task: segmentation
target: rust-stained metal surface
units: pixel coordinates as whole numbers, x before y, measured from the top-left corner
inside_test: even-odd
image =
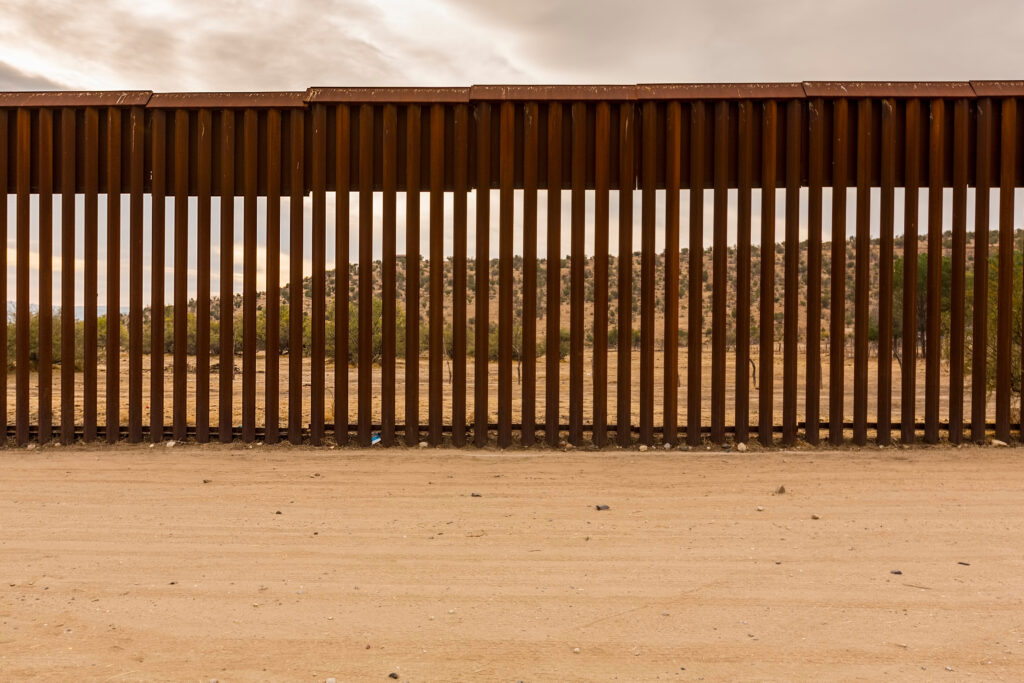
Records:
[[[299,91],[297,92],[201,92],[155,93],[145,103],[148,108],[181,109],[222,109],[226,108],[249,109],[269,109],[302,108],[306,102],[306,93]]]
[[[0,224],[15,250],[0,255],[15,287],[0,282],[0,299],[16,302],[0,335],[0,361],[10,364],[13,388],[0,405],[0,424],[17,444],[49,440],[235,439],[370,443],[379,431],[385,444],[551,445],[662,444],[745,441],[818,442],[825,428],[832,443],[984,440],[990,428],[1003,441],[1016,436],[1014,366],[1024,352],[1012,309],[1014,192],[1022,185],[1024,80],[580,85],[482,85],[448,88],[315,88],[291,92],[156,93],[145,91],[0,93]],[[754,266],[752,224],[760,204],[760,240],[777,246],[777,259]],[[85,302],[81,323],[54,304],[79,298]],[[973,232],[974,273],[968,272],[968,225]],[[920,201],[926,201],[927,231],[920,235]],[[917,295],[919,253],[927,286]],[[852,238],[852,272],[848,275],[846,238]],[[990,247],[990,219],[1000,228]]]

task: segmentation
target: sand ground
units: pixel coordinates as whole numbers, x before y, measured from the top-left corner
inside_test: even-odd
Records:
[[[720,452],[357,451],[230,446],[151,448],[122,446],[4,451],[0,494],[0,678],[7,680],[355,680],[454,681],[904,679],[931,680],[1020,680],[1024,675],[1024,459],[1016,448]]]
[[[731,348],[726,356],[725,421],[730,426],[735,425],[736,389],[735,353]],[[661,425],[666,406],[664,399],[664,353],[658,350],[654,358],[654,425]],[[584,353],[583,423],[591,425],[594,405],[593,352],[588,348]],[[711,348],[705,347],[702,353],[702,425],[711,425]],[[687,404],[687,349],[679,348],[677,419],[681,428],[686,426]],[[266,359],[262,351],[257,357],[255,418],[257,426],[265,426]],[[775,354],[773,366],[774,385],[773,402],[775,425],[783,424],[783,358],[781,350]],[[426,353],[419,360],[420,423],[427,424],[429,412],[429,359]],[[615,422],[617,394],[617,358],[613,350],[608,357],[607,412],[610,424]],[[546,358],[537,358],[535,415],[542,424],[546,408]],[[561,423],[568,423],[570,370],[568,360],[559,363],[559,411]],[[288,358],[280,358],[279,404],[279,425],[287,425],[289,400]],[[639,425],[640,379],[639,353],[634,351],[631,358],[631,402],[632,424]],[[338,404],[333,363],[324,367],[326,395],[326,421],[333,424]],[[872,356],[868,363],[868,421],[877,420],[878,361]],[[165,425],[171,426],[173,413],[173,358],[167,355],[164,370],[164,403]],[[851,348],[844,366],[844,418],[852,421],[854,364]],[[802,346],[798,355],[797,388],[797,419],[805,419],[806,355]],[[235,427],[242,423],[242,358],[236,357],[232,404]],[[399,424],[404,423],[406,364],[401,358],[396,364],[396,416]],[[382,367],[374,366],[371,372],[372,422],[381,421]],[[188,424],[195,425],[196,358],[188,357],[187,410]],[[122,354],[120,372],[120,421],[126,426],[129,413],[127,356]],[[357,423],[358,367],[348,367],[348,422]],[[497,422],[498,363],[488,364],[489,422]],[[443,421],[451,425],[453,389],[448,362],[442,369]],[[821,358],[820,418],[829,419],[829,357]],[[892,419],[901,419],[901,367],[894,361],[892,365]],[[949,419],[949,367],[943,364],[940,376],[939,420]],[[143,356],[143,424],[150,424],[150,356]],[[925,414],[925,368],[922,360],[917,366],[916,417],[922,422]],[[106,365],[101,365],[98,372],[98,424],[106,423]],[[309,396],[312,370],[308,357],[303,362],[303,426],[309,426]],[[523,387],[513,366],[512,421],[517,424],[521,420]],[[219,417],[219,378],[216,370],[211,373],[210,425],[216,427]],[[60,422],[60,368],[55,366],[52,378],[52,408],[54,425]],[[468,359],[466,393],[467,419],[471,424],[474,415],[473,358]],[[14,373],[9,374],[7,384],[7,408],[9,424],[14,424],[17,393]],[[33,373],[30,378],[29,407],[30,421],[37,423],[39,375]],[[75,374],[76,425],[83,422],[84,374]],[[755,381],[749,381],[749,424],[758,424],[759,396]],[[964,417],[969,421],[971,413],[971,389],[967,372],[964,390]],[[995,418],[994,394],[989,394],[987,410],[990,420]],[[758,364],[757,347],[751,347],[751,358]]]

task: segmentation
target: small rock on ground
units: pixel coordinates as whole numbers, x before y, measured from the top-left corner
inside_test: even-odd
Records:
[[[742,442],[741,442],[736,445],[736,450],[739,452],[745,452],[747,451],[747,447],[746,443]]]
[[[1007,442],[997,439],[992,439],[992,441],[990,442],[992,446],[997,447],[1004,447],[1008,445]]]

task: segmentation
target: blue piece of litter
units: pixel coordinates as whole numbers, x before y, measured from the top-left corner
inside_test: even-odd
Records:
[[[371,440],[371,445],[375,445],[381,442],[381,435],[378,433],[376,433],[372,435]]]

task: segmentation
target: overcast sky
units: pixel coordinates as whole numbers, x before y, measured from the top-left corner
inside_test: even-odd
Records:
[[[1024,59],[1024,4],[1010,1],[778,0],[765,1],[517,0],[417,0],[413,1],[313,0],[218,2],[211,0],[4,0],[0,36],[0,89],[91,89],[214,90],[303,89],[315,85],[464,85],[488,83],[605,83],[830,80],[834,79],[945,80],[1021,78]]]
[[[929,80],[1018,79],[1024,76],[1024,3],[986,2],[851,0],[843,2],[783,0],[741,2],[734,0],[681,1],[433,0],[367,2],[363,0],[260,0],[229,2],[206,0],[4,0],[0,32],[0,90],[71,89],[232,90],[303,90],[311,86],[461,86],[487,84],[797,81],[806,80]],[[712,193],[705,193],[706,224],[710,225]],[[758,241],[760,219],[755,196],[754,241]],[[735,232],[734,197],[730,199],[730,233]],[[14,264],[14,234],[8,240],[9,263]],[[612,252],[617,252],[613,205]],[[197,266],[190,256],[190,278],[193,282]],[[100,244],[101,273],[107,254]],[[328,253],[333,255],[333,239],[329,231]],[[13,295],[13,267],[7,273]],[[398,251],[406,246],[400,229]],[[173,254],[169,229],[168,263]],[[240,258],[235,283],[241,285]],[[214,264],[218,258],[214,225]],[[785,207],[780,195],[779,222]],[[150,283],[147,259],[146,300]],[[32,300],[38,295],[33,275]],[[53,248],[59,253],[59,229]],[[59,202],[54,217],[59,226]]]

